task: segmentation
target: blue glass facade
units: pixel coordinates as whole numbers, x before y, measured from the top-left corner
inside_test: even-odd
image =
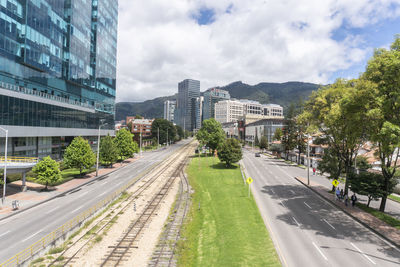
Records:
[[[114,112],[116,89],[116,63],[118,4],[118,0],[0,0],[0,125],[86,129],[98,129],[100,120],[108,121],[108,125],[103,128],[114,129]],[[43,103],[36,97],[19,99],[18,94],[30,94],[62,103],[68,103],[68,105],[53,105],[49,102]],[[8,89],[13,93],[7,93]]]

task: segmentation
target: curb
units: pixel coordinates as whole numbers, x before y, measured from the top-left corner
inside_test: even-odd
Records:
[[[400,248],[400,244],[398,244],[387,237],[381,233],[377,231],[369,225],[365,223],[361,220],[349,213],[341,207],[336,205],[335,203],[321,194],[316,190],[306,184],[300,180],[296,177],[295,178],[295,179],[306,187],[308,188],[321,197],[333,205],[338,209],[342,211],[349,216],[359,223],[373,232],[382,238],[386,241],[398,248]]]
[[[47,199],[27,207],[23,209],[19,210],[0,219],[0,222],[4,220],[14,216],[18,214],[26,211],[33,208],[43,204],[60,196],[64,194],[66,194],[76,189],[84,186],[105,176],[113,173],[118,170],[122,169],[135,162],[132,162],[124,166],[122,166],[110,172],[94,178],[68,190],[55,195]]]

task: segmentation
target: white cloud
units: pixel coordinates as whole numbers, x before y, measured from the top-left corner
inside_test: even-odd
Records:
[[[119,0],[119,23],[117,101],[139,101],[177,93],[177,83],[186,78],[200,79],[202,90],[218,85],[222,85],[239,80],[252,84],[264,81],[272,82],[299,81],[326,83],[333,72],[348,68],[366,60],[367,53],[372,48],[363,46],[363,40],[358,36],[348,36],[342,41],[335,41],[332,37],[333,32],[341,27],[365,27],[369,25],[400,14],[400,0],[351,0],[245,0],[153,0],[143,1]],[[202,7],[216,11],[213,24],[199,26],[193,17]]]

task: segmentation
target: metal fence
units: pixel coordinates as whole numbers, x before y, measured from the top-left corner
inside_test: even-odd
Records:
[[[83,212],[63,225],[58,228],[41,239],[35,243],[28,247],[0,265],[0,267],[9,267],[18,266],[22,264],[31,258],[36,254],[45,249],[50,245],[55,243],[58,239],[62,237],[77,226],[89,218],[112,201],[118,197],[121,193],[134,184],[138,176],[142,175],[148,171],[147,170],[137,176],[128,183],[120,188],[105,199],[99,202],[87,210]]]
[[[7,156],[7,163],[36,163],[38,162],[38,158],[36,157],[11,157]],[[4,156],[0,156],[0,163],[5,163],[5,158]]]

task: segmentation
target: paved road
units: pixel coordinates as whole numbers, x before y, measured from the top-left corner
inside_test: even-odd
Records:
[[[43,237],[79,214],[94,205],[142,172],[151,166],[161,162],[179,148],[190,141],[185,140],[166,149],[162,149],[158,151],[143,153],[141,158],[129,165],[77,189],[69,193],[63,195],[43,204],[1,221],[0,222],[0,263],[8,259]]]
[[[247,175],[253,177],[252,191],[264,220],[268,227],[284,266],[316,267],[325,266],[400,266],[400,251],[389,244],[320,197],[296,181],[292,172],[294,168],[276,160],[265,157],[256,158],[252,152],[245,151],[243,162],[246,168]]]

